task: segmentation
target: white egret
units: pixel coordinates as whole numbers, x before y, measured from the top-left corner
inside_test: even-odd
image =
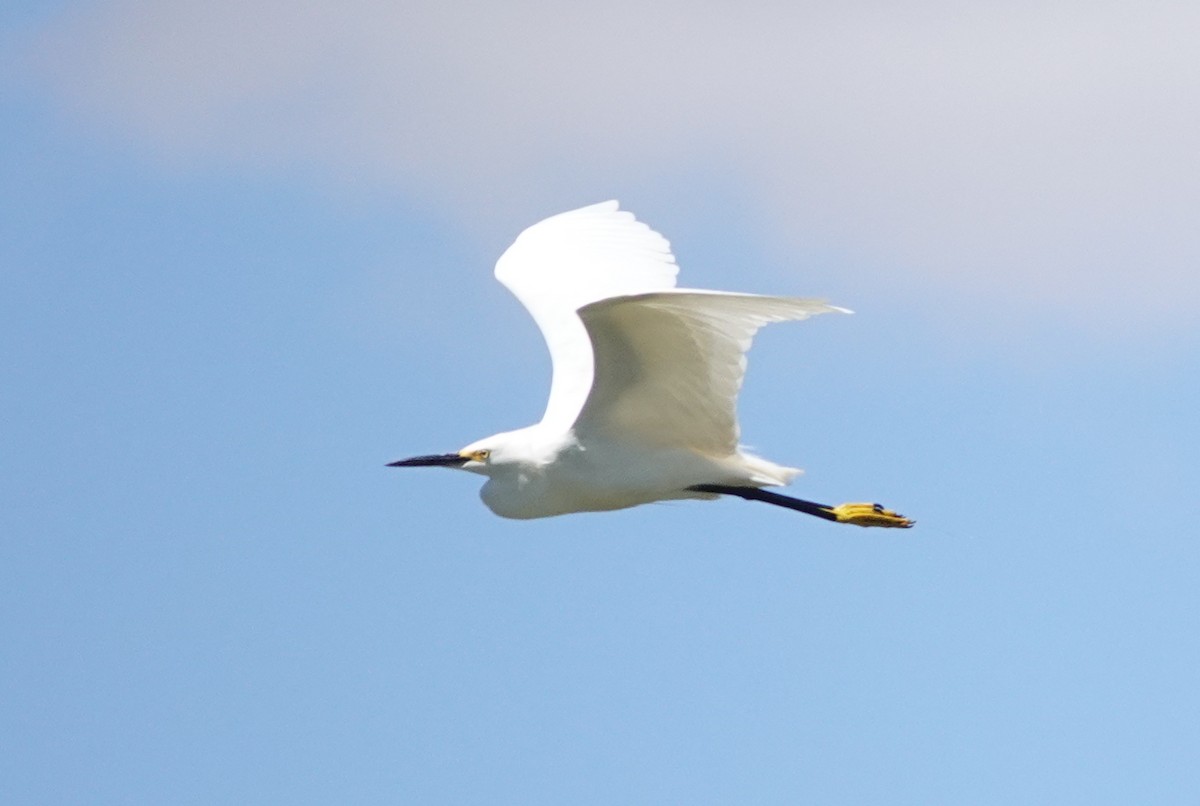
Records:
[[[736,404],[753,335],[767,323],[847,311],[819,300],[675,288],[677,268],[667,240],[611,201],[552,216],[526,229],[498,260],[494,275],[523,303],[541,330],[551,354],[553,371],[549,400],[540,423],[478,440],[454,453],[419,456],[391,463],[393,467],[436,466],[456,468],[488,477],[479,495],[495,515],[526,520],[575,512],[613,510],[668,499],[714,499],[723,494],[780,505],[830,520],[864,526],[910,527],[914,522],[875,503],[856,503],[828,506],[769,492],[760,488],[787,484],[802,471],[752,455],[740,446]]]

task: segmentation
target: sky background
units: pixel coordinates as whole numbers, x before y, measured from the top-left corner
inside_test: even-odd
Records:
[[[1200,147],[1200,6],[1189,2],[935,3],[465,3],[65,0],[6,3],[0,17],[0,786],[3,803],[547,803],[1195,804],[1200,798],[1200,515]],[[446,451],[540,417],[550,362],[532,321],[490,274],[495,260],[522,228],[547,215],[613,197],[672,240],[685,286],[825,297],[858,313],[769,328],[757,340],[741,405],[744,440],[773,460],[807,468],[791,492],[817,501],[878,500],[920,521],[912,531],[859,530],[741,501],[676,503],[521,523],[492,517],[468,474],[385,469],[397,457]]]

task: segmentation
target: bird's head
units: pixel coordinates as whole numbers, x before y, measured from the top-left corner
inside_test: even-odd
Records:
[[[472,445],[457,452],[444,454],[421,455],[389,463],[388,467],[445,467],[461,469],[486,475],[486,470],[492,454],[490,449]]]
[[[506,466],[520,463],[530,458],[528,440],[523,437],[525,429],[521,431],[500,433],[477,441],[453,453],[416,456],[390,463],[388,467],[450,467],[488,476]]]

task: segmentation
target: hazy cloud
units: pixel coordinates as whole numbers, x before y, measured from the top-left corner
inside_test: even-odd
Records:
[[[339,2],[102,2],[58,18],[38,42],[38,63],[73,109],[140,141],[167,160],[237,160],[250,165],[307,164],[325,172],[378,178],[446,198],[479,216],[499,197],[539,213],[568,190],[580,204],[613,188],[606,178],[652,182],[659,171],[715,170],[734,177],[754,203],[772,212],[781,244],[796,230],[904,277],[909,285],[990,308],[1059,309],[1078,321],[1103,325],[1118,318],[1194,329],[1200,289],[1200,55],[1200,5],[1157,2],[1021,4],[882,3],[820,4],[440,2],[399,4],[374,0]]]

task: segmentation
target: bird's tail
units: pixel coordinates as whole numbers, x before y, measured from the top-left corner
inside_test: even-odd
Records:
[[[741,471],[746,474],[745,481],[757,486],[785,486],[789,484],[799,475],[803,473],[802,469],[780,465],[747,452],[741,448],[735,458]]]

